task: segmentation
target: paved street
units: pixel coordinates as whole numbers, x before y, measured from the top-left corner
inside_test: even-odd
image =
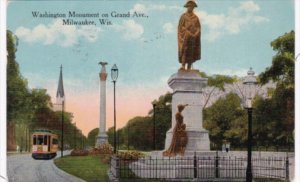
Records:
[[[81,180],[66,173],[58,169],[54,164],[53,160],[34,160],[31,156],[31,154],[22,154],[18,155],[14,155],[8,156],[7,160],[8,164],[8,178],[10,182],[79,182],[83,180]],[[64,155],[71,153],[68,151],[69,152],[64,152]],[[58,157],[60,156],[60,152],[58,152]]]

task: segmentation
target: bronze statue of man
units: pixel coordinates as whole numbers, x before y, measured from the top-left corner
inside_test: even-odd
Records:
[[[183,66],[179,69],[185,69],[187,63],[187,69],[190,70],[193,63],[196,61],[201,59],[201,44],[200,40],[201,36],[201,26],[199,18],[195,15],[193,11],[195,7],[197,7],[196,1],[192,0],[188,0],[186,4],[183,6],[187,8],[187,11],[181,16],[178,27],[178,35],[179,61],[182,65]]]

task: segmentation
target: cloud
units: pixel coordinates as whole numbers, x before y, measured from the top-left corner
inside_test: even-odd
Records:
[[[214,74],[218,74],[223,75],[234,76],[243,77],[247,74],[248,70],[249,69],[223,69],[225,70],[214,71],[213,75]]]
[[[133,6],[133,8],[129,11],[132,12],[136,12],[134,11],[138,12],[147,13],[150,11],[157,11],[174,10],[179,10],[183,11],[184,9],[184,8],[179,6],[173,5],[174,6],[169,6],[162,4],[151,4],[147,5],[138,3]]]
[[[195,12],[200,18],[201,23],[203,28],[204,26],[209,30],[202,35],[204,39],[210,42],[214,42],[219,38],[224,35],[228,35],[238,34],[246,26],[250,24],[259,24],[270,21],[265,17],[257,15],[260,10],[260,6],[251,0],[246,1],[240,2],[237,6],[228,8],[226,13],[215,14],[211,14],[205,11],[201,11],[197,10]],[[162,4],[152,5],[154,4],[146,4],[136,3],[131,10],[131,12],[135,11],[139,12],[148,13],[151,11],[164,11],[168,10],[175,11],[173,10],[180,11],[184,11],[184,8],[176,5],[174,6],[169,6]],[[163,29],[165,33],[170,33],[174,31],[174,27],[171,22],[163,24]]]
[[[153,5],[150,5],[149,9],[152,10],[159,11],[163,11],[169,8],[167,6],[162,4],[158,5],[151,4]]]
[[[31,29],[30,28],[26,28],[22,26],[16,29],[16,35],[21,39],[26,42],[32,43],[41,42],[46,45],[55,44],[57,44],[63,47],[68,47],[72,46],[77,43],[79,38],[83,38],[89,42],[95,42],[99,37],[101,30],[100,28],[93,26],[86,26],[78,27],[70,25],[67,26],[62,24],[62,19],[58,19],[47,25],[43,24],[40,24],[36,26]]]
[[[260,10],[260,7],[252,1],[248,1],[244,2],[241,2],[240,5],[240,9],[246,11],[251,12],[255,12]]]
[[[130,12],[140,12],[147,13],[146,6],[142,4],[138,4],[140,3],[136,4],[135,4],[133,8],[133,9],[130,10]]]
[[[202,27],[208,27],[208,32],[204,35],[204,39],[208,40],[208,41],[212,42],[216,40],[223,35],[230,34],[238,34],[244,26],[251,24],[257,24],[270,21],[265,17],[257,15],[260,9],[259,5],[252,1],[248,1],[242,2],[237,7],[233,7],[229,8],[227,14],[210,14],[204,11],[198,11],[194,12],[200,17]]]
[[[123,24],[117,24],[113,25],[113,27],[116,31],[121,32],[123,32],[123,38],[126,40],[134,40],[141,39],[144,32],[144,29],[142,25],[137,23],[133,20],[130,19],[130,20],[123,21]]]
[[[163,29],[165,33],[173,33],[175,31],[174,27],[172,23],[168,22],[169,23],[165,23],[163,26]]]

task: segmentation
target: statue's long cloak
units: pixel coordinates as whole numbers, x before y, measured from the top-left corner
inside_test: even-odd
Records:
[[[201,44],[200,40],[201,36],[201,26],[199,18],[193,13],[192,14],[186,13],[184,13],[181,17],[179,22],[178,29],[178,34],[179,62],[182,63],[192,63],[196,61],[201,59]]]

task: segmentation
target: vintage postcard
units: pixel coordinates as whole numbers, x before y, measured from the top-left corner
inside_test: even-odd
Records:
[[[187,0],[75,1],[61,0],[55,1],[16,0],[6,2],[6,44],[7,48],[6,93],[7,172],[3,179],[15,182],[47,181],[113,181],[117,180],[166,181],[186,180],[213,181],[292,181],[295,177],[295,66],[297,55],[295,51],[295,2],[291,0],[272,0],[268,1],[252,0]]]

